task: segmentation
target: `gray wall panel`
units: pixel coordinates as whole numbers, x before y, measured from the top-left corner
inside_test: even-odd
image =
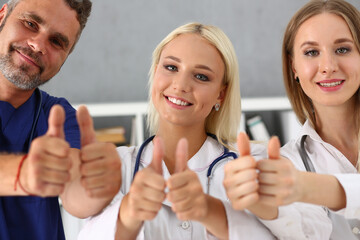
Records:
[[[239,60],[241,88],[242,97],[285,96],[285,91],[282,83],[281,62],[281,42],[284,29],[290,18],[298,8],[308,1],[306,0],[190,0],[175,1],[171,0],[98,0],[93,2],[93,11],[86,28],[75,50],[69,57],[59,74],[42,88],[54,95],[67,97],[72,103],[143,101],[147,100],[147,75],[150,64],[151,54],[156,45],[163,37],[177,26],[192,21],[198,21],[219,26],[226,32],[234,44]],[[360,0],[351,0],[353,4],[360,9]],[[0,0],[2,5],[6,0]]]

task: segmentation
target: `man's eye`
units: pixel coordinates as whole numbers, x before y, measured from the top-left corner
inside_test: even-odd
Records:
[[[54,45],[59,46],[60,46],[61,48],[62,44],[59,40],[55,38],[56,39],[51,39],[51,41]]]
[[[34,23],[30,21],[26,21],[25,23],[27,26],[28,27],[32,29],[36,29],[36,24],[34,24]]]

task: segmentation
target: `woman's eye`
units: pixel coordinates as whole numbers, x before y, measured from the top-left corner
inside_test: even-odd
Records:
[[[308,56],[317,56],[319,54],[317,50],[309,50],[305,52],[305,55]]]
[[[177,71],[177,67],[173,65],[166,65],[164,66],[167,70],[172,71]]]
[[[196,74],[195,77],[196,78],[202,81],[208,81],[209,79],[206,75],[202,74]]]
[[[350,49],[343,47],[339,48],[336,50],[336,53],[340,54],[344,54],[350,51]]]

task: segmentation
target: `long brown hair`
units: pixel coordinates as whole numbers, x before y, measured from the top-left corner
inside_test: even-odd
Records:
[[[314,128],[315,126],[316,120],[313,107],[311,100],[304,92],[299,84],[295,81],[293,72],[292,71],[292,62],[295,37],[299,28],[305,21],[314,16],[323,13],[330,13],[342,17],[348,25],[358,51],[360,52],[360,12],[351,4],[343,0],[312,0],[296,12],[288,24],[284,34],[282,50],[283,76],[284,82],[288,97],[292,105],[294,111],[299,121],[303,124],[308,118]],[[359,125],[360,117],[359,118],[360,97],[359,88],[356,93],[357,97],[354,111],[355,117],[356,129],[358,129],[358,150],[360,150],[360,133]],[[360,151],[358,153],[358,161],[357,165],[359,172],[360,170],[359,161],[360,163]]]

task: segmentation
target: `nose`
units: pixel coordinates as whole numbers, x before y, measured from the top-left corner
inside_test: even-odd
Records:
[[[172,85],[174,89],[175,90],[183,92],[189,92],[191,88],[191,83],[189,75],[185,73],[180,73],[180,72],[173,78]]]
[[[28,44],[33,51],[41,54],[44,55],[47,53],[46,47],[46,43],[47,39],[46,36],[45,36],[41,34],[37,34],[37,35],[32,37],[29,39],[28,40]]]
[[[334,54],[328,53],[323,53],[320,57],[319,67],[319,71],[321,74],[330,75],[335,72],[338,71],[338,65],[336,57]]]

